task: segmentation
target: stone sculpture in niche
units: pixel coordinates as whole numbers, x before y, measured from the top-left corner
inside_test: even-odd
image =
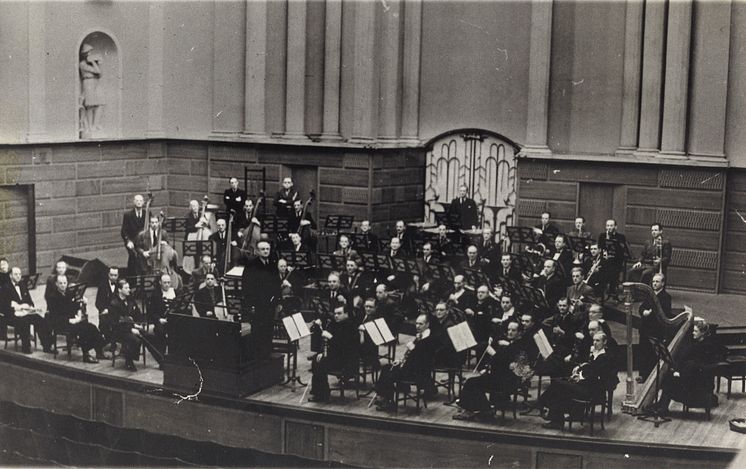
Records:
[[[99,86],[102,75],[102,60],[100,55],[96,53],[94,47],[85,43],[81,46],[80,53],[79,70],[81,82],[81,93],[80,114],[79,112],[81,138],[93,138],[101,129],[101,120],[105,103]]]

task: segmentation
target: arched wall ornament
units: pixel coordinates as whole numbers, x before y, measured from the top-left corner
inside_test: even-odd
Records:
[[[76,133],[79,139],[121,138],[122,78],[122,63],[119,45],[112,33],[98,28],[87,32],[79,39],[75,53],[75,83],[76,89],[75,112]]]
[[[444,210],[443,204],[448,204],[456,195],[460,185],[465,184],[468,188],[468,193],[477,203],[479,207],[484,203],[483,225],[492,227],[504,234],[507,226],[513,225],[516,196],[516,180],[517,176],[516,155],[521,148],[515,143],[496,133],[481,129],[458,129],[441,134],[427,143],[425,189],[425,216],[428,221],[435,223],[435,212]]]

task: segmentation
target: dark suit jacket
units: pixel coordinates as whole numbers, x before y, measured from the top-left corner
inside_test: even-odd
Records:
[[[202,317],[206,317],[208,311],[209,311],[215,314],[215,306],[218,302],[222,302],[222,292],[221,288],[217,286],[213,288],[213,297],[211,297],[207,286],[205,286],[196,291],[193,302],[198,313]]]
[[[16,290],[11,282],[0,287],[0,315],[4,315],[6,319],[10,318],[14,318],[14,310],[11,304],[12,300],[19,304],[27,304],[33,307],[34,303],[26,286],[21,283],[19,286],[21,293],[20,298]]]
[[[350,318],[340,322],[331,322],[328,327],[328,331],[332,334],[332,338],[328,341],[328,351],[327,358],[333,362],[332,368],[340,368],[349,375],[354,375],[357,371],[360,352],[360,334],[354,321]]]
[[[243,309],[249,312],[252,306],[256,308],[256,316],[252,320],[265,325],[272,324],[274,317],[274,312],[271,307],[274,301],[280,299],[281,291],[279,277],[277,274],[277,263],[272,261],[268,261],[265,266],[260,257],[253,259],[245,266],[242,277],[242,286],[241,288],[243,296],[242,303]]]
[[[108,278],[107,281],[101,284],[98,288],[95,303],[95,305],[99,313],[103,311],[104,309],[108,309],[110,305],[113,298],[117,296],[116,289],[116,283],[113,292],[110,288]]]
[[[379,249],[379,238],[370,231],[364,234],[360,233],[355,237],[354,248],[358,251],[362,252],[366,252],[377,253]]]
[[[284,188],[277,192],[274,199],[274,204],[276,208],[276,214],[278,217],[285,218],[289,217],[292,213],[294,200],[298,200],[299,196],[295,188],[291,187],[289,191],[286,192]],[[280,199],[285,200],[285,203],[280,203]]]
[[[587,300],[591,301],[595,301],[595,293],[593,289],[583,281],[579,286],[573,285],[567,288],[566,297],[570,300],[576,300],[582,297]]]
[[[145,225],[145,211],[143,207],[142,212],[142,218],[136,218],[136,211],[134,208],[124,214],[120,234],[122,239],[125,244],[130,241],[136,244],[138,235],[142,230]]]
[[[449,212],[451,215],[453,220],[458,220],[458,228],[465,229],[470,229],[474,226],[478,226],[478,221],[477,204],[473,199],[466,197],[462,203],[460,198],[454,198],[449,207]]]
[[[142,314],[135,300],[130,297],[123,300],[117,295],[113,298],[109,307],[109,318],[114,327],[115,332],[119,334],[129,334],[134,323],[142,321]]]
[[[158,324],[160,318],[165,318],[168,305],[168,301],[164,299],[162,290],[159,288],[151,294],[148,304],[147,313],[148,324]]]
[[[60,293],[56,286],[48,295],[47,299],[48,317],[53,328],[57,329],[61,329],[68,326],[68,319],[75,317],[78,310],[78,305],[72,301],[72,299],[67,290],[65,294]]]
[[[224,191],[223,200],[227,211],[229,214],[231,209],[235,210],[237,214],[243,211],[244,203],[247,197],[246,191],[239,189],[235,191],[231,188]]]
[[[669,264],[671,259],[672,251],[671,243],[666,239],[662,240],[660,248],[655,246],[653,240],[650,239],[645,241],[643,248],[638,259],[638,261],[644,265],[652,266],[654,258],[661,257],[664,271]]]
[[[621,233],[614,233],[611,237],[607,239],[606,232],[604,232],[599,235],[598,242],[599,249],[602,250],[606,249],[609,253],[607,261],[610,264],[615,264],[620,265],[624,263],[624,247],[627,243],[625,235]]]

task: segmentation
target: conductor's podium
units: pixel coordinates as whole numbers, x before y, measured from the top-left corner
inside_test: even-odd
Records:
[[[191,394],[202,393],[224,397],[242,397],[283,382],[283,356],[273,354],[269,359],[258,360],[251,356],[251,335],[241,335],[241,323],[177,314],[171,314],[168,320],[168,335],[169,349],[163,364],[164,386]]]

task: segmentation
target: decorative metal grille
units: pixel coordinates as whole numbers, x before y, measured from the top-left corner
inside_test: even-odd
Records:
[[[516,180],[517,176],[515,156],[518,149],[516,145],[500,136],[483,130],[470,129],[451,132],[436,138],[426,156],[426,171],[425,214],[428,221],[435,222],[435,212],[444,210],[443,204],[448,204],[456,196],[460,185],[465,184],[468,188],[468,194],[481,206],[484,201],[483,225],[495,227],[504,234],[506,226],[512,226],[516,201]]]

